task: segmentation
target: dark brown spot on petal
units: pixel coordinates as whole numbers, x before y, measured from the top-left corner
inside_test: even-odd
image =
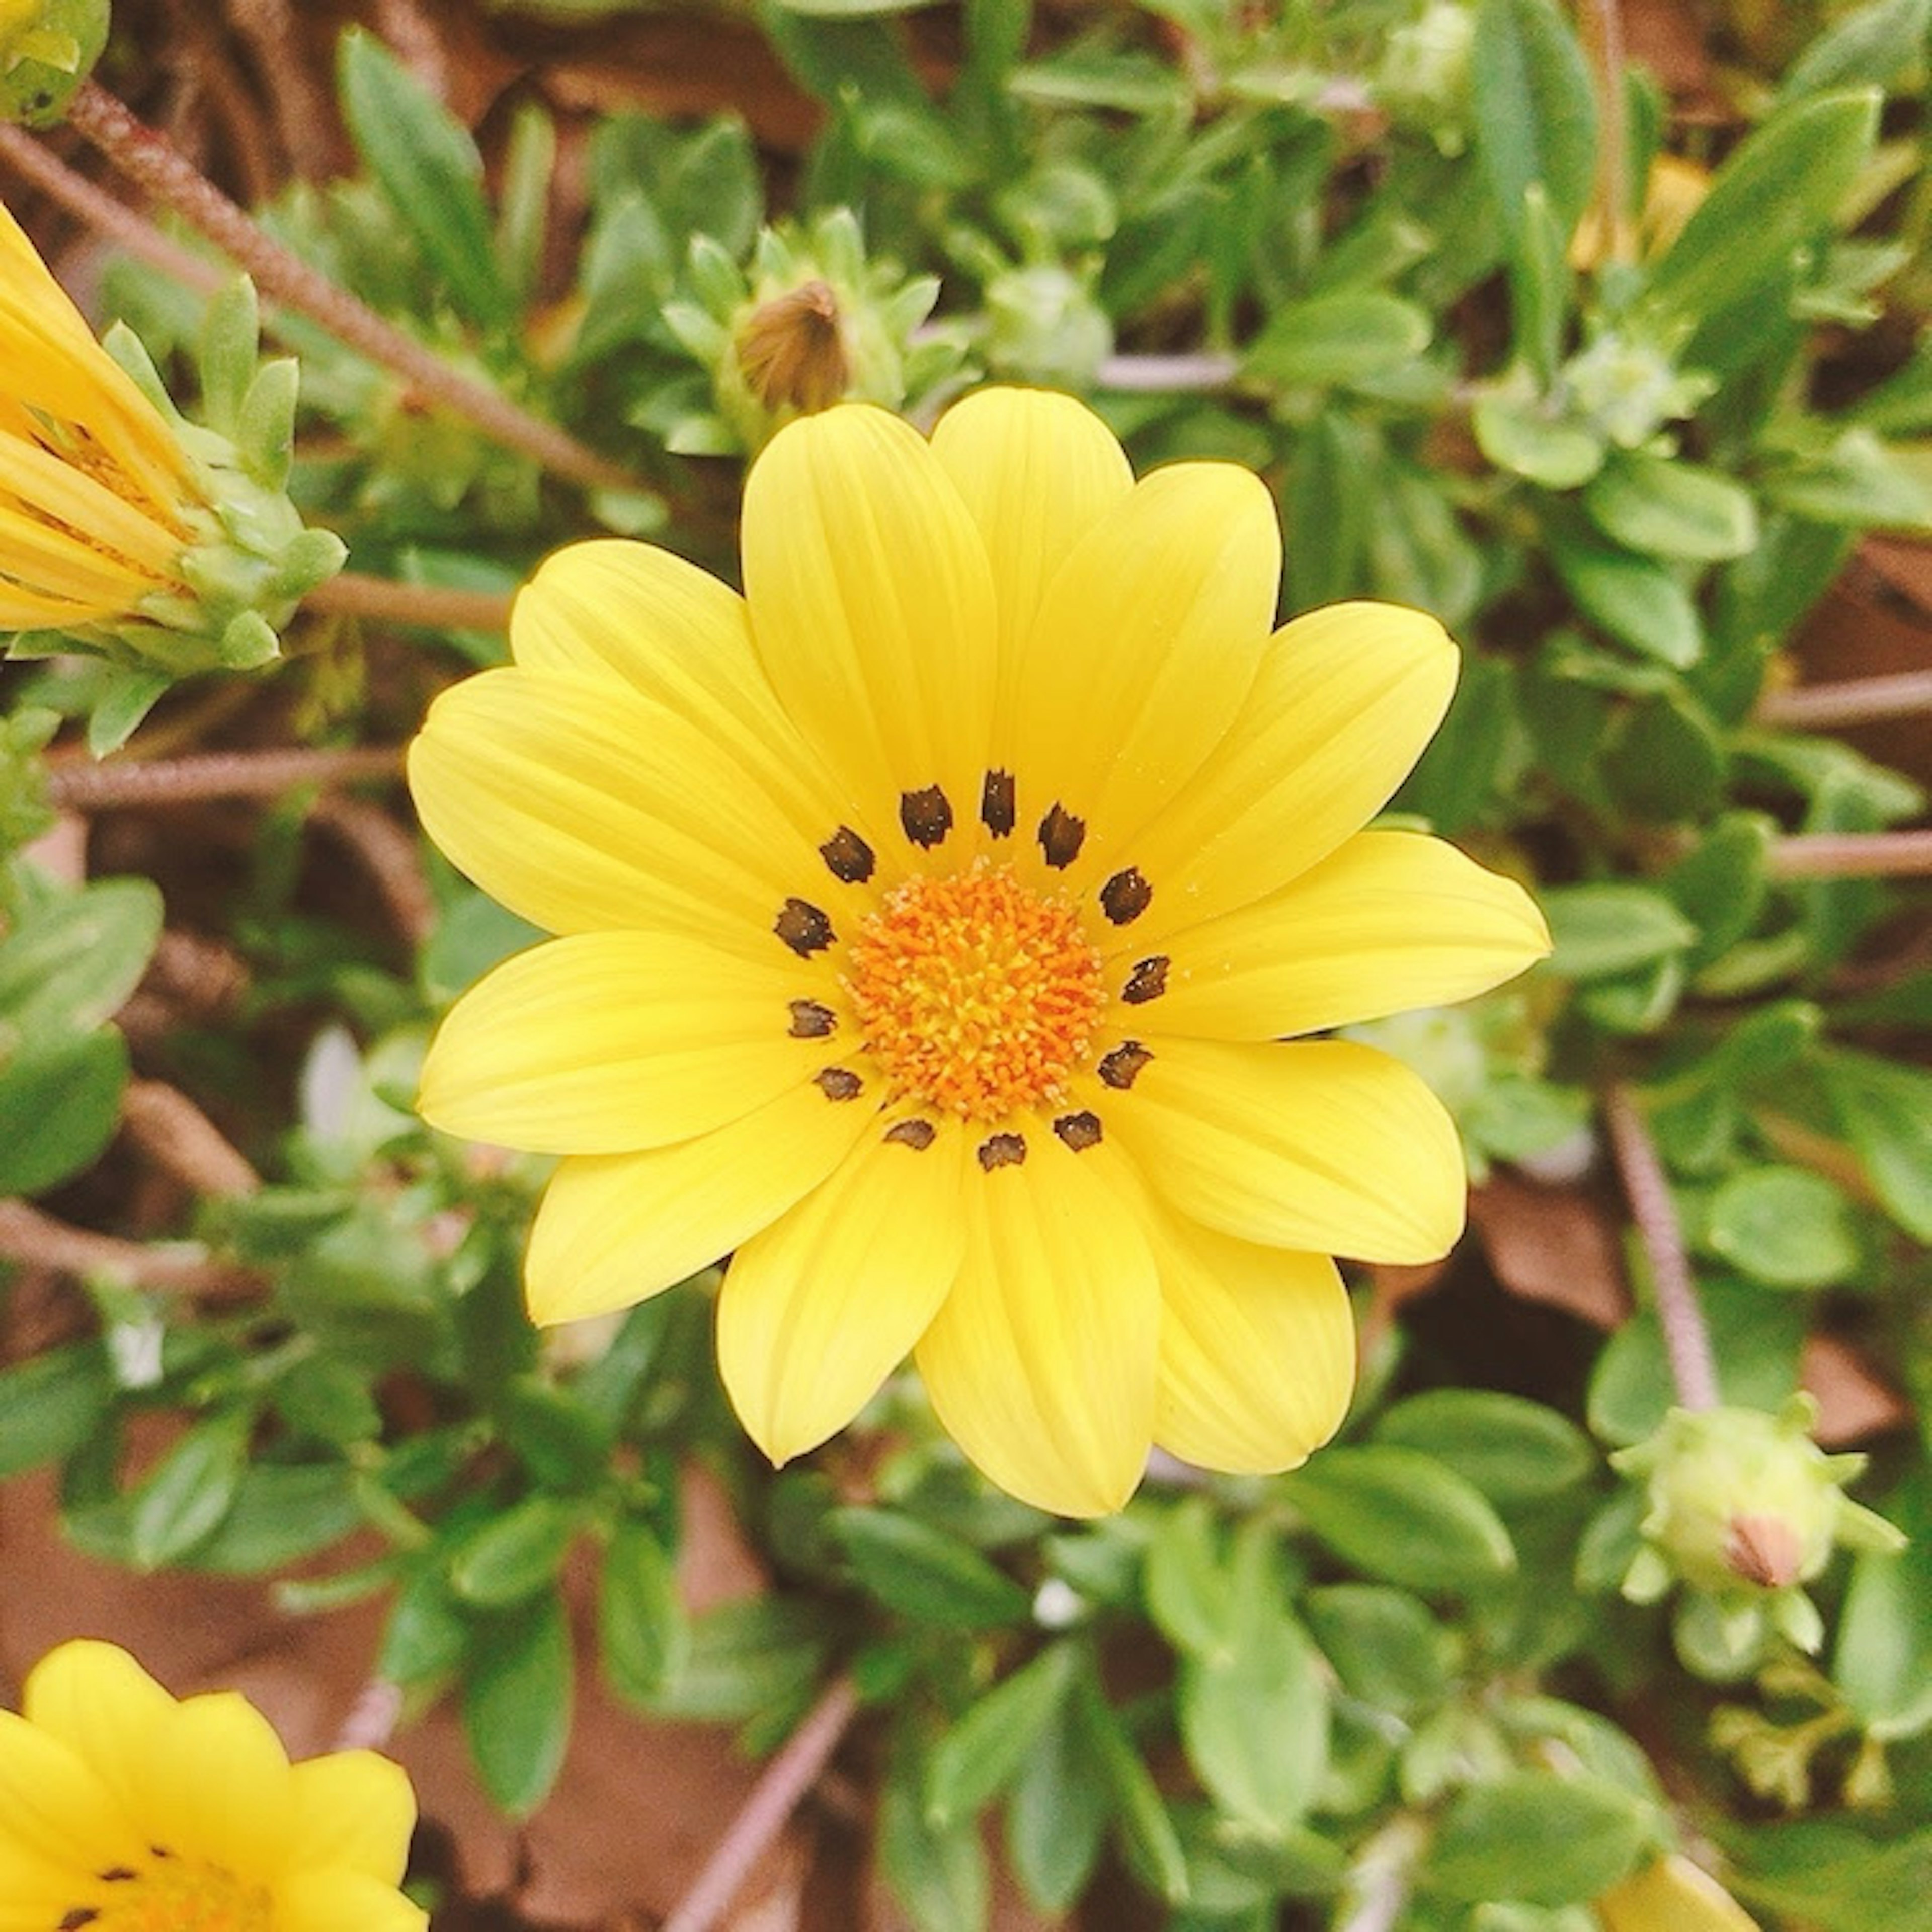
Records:
[[[100,1916],[95,1908],[82,1906],[69,1910],[59,1922],[57,1932],[81,1932],[81,1929],[94,1922]]]
[[[875,868],[875,856],[867,842],[849,826],[842,826],[818,849],[830,871],[838,880],[847,884],[862,884],[869,880]]]
[[[836,936],[830,918],[824,911],[806,901],[793,896],[784,901],[774,926],[774,931],[783,942],[802,958],[829,947]]]
[[[103,1882],[119,1882],[135,1880],[140,1875],[136,1870],[128,1867],[116,1865],[102,1870],[97,1875]]]
[[[820,1002],[802,998],[790,1001],[790,1022],[788,1030],[790,1036],[797,1039],[824,1038],[833,1034],[838,1021],[832,1010]]]
[[[1110,877],[1099,894],[1102,907],[1109,920],[1118,926],[1130,923],[1146,910],[1154,894],[1152,886],[1137,868],[1130,867]]]
[[[952,810],[941,788],[936,785],[902,794],[899,817],[908,838],[923,848],[930,848],[944,842],[953,824]]]
[[[980,814],[983,825],[997,838],[1011,835],[1016,821],[1016,788],[1014,775],[1007,771],[988,770],[984,777]]]
[[[1022,1164],[1026,1158],[1027,1148],[1024,1138],[1018,1133],[1003,1132],[990,1136],[978,1148],[976,1158],[982,1169],[989,1173],[1000,1167]]]
[[[1048,865],[1057,868],[1064,868],[1076,859],[1082,846],[1086,828],[1084,820],[1070,814],[1057,802],[1041,821],[1037,836]]]
[[[1167,956],[1154,956],[1136,962],[1121,992],[1124,1001],[1133,1004],[1144,1004],[1156,998],[1165,992],[1170,962]]]
[[[884,1140],[920,1151],[930,1147],[936,1137],[936,1128],[931,1121],[914,1117],[899,1121],[886,1132]]]
[[[1090,1111],[1082,1111],[1058,1117],[1052,1122],[1054,1133],[1071,1149],[1078,1153],[1099,1144],[1103,1138],[1103,1126],[1099,1117]]]
[[[1118,1090],[1130,1088],[1138,1074],[1154,1055],[1138,1041],[1127,1040],[1110,1051],[1099,1062],[1097,1070],[1102,1083]]]
[[[849,1069],[834,1066],[824,1069],[814,1076],[814,1082],[830,1100],[847,1102],[856,1097],[862,1090],[864,1082],[860,1076]]]

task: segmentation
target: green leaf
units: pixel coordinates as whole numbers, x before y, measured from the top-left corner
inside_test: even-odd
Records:
[[[1472,1904],[1509,1900],[1551,1906],[1588,1902],[1628,1875],[1652,1830],[1648,1809],[1614,1785],[1593,1778],[1569,1779],[1538,1771],[1514,1771],[1465,1789],[1454,1802],[1419,1869],[1418,1882],[1430,1891]]]
[[[31,1047],[0,1068],[0,1195],[36,1195],[92,1166],[114,1136],[128,1070],[128,1048],[122,1034],[110,1028]]]
[[[1408,1714],[1438,1702],[1450,1688],[1454,1640],[1420,1599],[1408,1592],[1383,1586],[1342,1582],[1307,1592],[1301,1603],[1316,1640],[1348,1694],[1378,1710]]]
[[[653,1708],[667,1716],[717,1723],[772,1714],[785,1718],[802,1709],[813,1694],[826,1646],[820,1617],[801,1603],[767,1597],[721,1604],[693,1618],[683,1666],[668,1678],[663,1691],[652,1700]]]
[[[1580,982],[1615,977],[1684,950],[1696,940],[1696,931],[1664,893],[1647,886],[1623,883],[1603,883],[1548,889],[1539,896],[1553,940],[1550,970]]]
[[[232,1410],[211,1418],[191,1430],[171,1449],[134,1494],[129,1532],[129,1560],[137,1568],[152,1570],[181,1558],[214,1532],[233,1504],[244,1467],[252,1418],[244,1410]]]
[[[502,272],[489,212],[483,196],[482,159],[469,133],[372,34],[352,28],[341,37],[338,64],[340,97],[352,140],[394,212],[418,242],[466,320],[489,327],[506,326],[514,315],[514,303]]]
[[[160,935],[164,912],[159,891],[146,878],[104,880],[70,895],[43,902],[19,920],[0,944],[0,1040],[9,1028],[28,1040],[50,1031],[86,1031],[110,1018],[124,1004],[145,972]]]
[[[1085,1748],[1084,1729],[1072,1700],[1064,1700],[1039,1736],[1035,1748],[1025,1759],[1007,1807],[1005,1844],[1015,1874],[1029,1899],[1044,1912],[1062,1913],[1084,1892],[1100,1855],[1109,1808],[1109,1790],[1094,1755]]]
[[[964,1541],[912,1517],[882,1508],[854,1508],[836,1511],[828,1522],[862,1585],[881,1602],[916,1622],[956,1629],[989,1628],[1020,1622],[1030,1614],[1030,1594]]]
[[[1694,322],[1741,302],[1762,284],[1786,272],[1794,249],[1832,218],[1858,177],[1876,135],[1880,98],[1874,90],[1813,96],[1774,116],[1740,144],[1718,172],[1709,192],[1652,274],[1648,300],[1660,309]]]
[[[1186,1898],[1188,1883],[1184,1852],[1160,1792],[1113,1706],[1089,1676],[1077,1684],[1072,1700],[1087,1749],[1092,1754],[1111,1795],[1122,1841],[1145,1877],[1169,1904],[1179,1904]]]
[[[1887,1210],[1903,1228],[1921,1241],[1932,1241],[1932,1074],[1858,1054],[1836,1050],[1818,1055],[1815,1064],[1841,1126]]]
[[[1605,443],[1594,432],[1556,416],[1538,401],[1493,393],[1482,397],[1475,404],[1471,418],[1476,440],[1484,455],[1497,466],[1552,490],[1567,490],[1585,484],[1600,469],[1605,458]]]
[[[574,1692],[572,1648],[568,1618],[562,1600],[554,1592],[478,1626],[463,1685],[463,1719],[471,1754],[488,1792],[500,1809],[514,1818],[527,1817],[543,1803],[560,1772],[569,1736]]]
[[[90,1438],[112,1406],[114,1389],[104,1345],[96,1338],[47,1351],[0,1372],[0,1480],[43,1465],[64,1460]]]
[[[1676,574],[1655,559],[1595,542],[1569,530],[1545,529],[1546,553],[1556,574],[1583,615],[1610,635],[1643,655],[1682,670],[1696,662],[1704,650],[1702,629],[1694,601]]]
[[[1837,20],[1802,51],[1786,73],[1780,93],[1780,103],[1789,103],[1826,90],[1866,83],[1882,86],[1909,69],[1923,66],[1929,26],[1932,27],[1932,0],[1871,0]]]
[[[914,1767],[903,1761],[881,1793],[878,1848],[883,1874],[915,1932],[984,1932],[990,1905],[990,1887],[983,1846],[970,1817],[944,1827],[933,1823],[920,1799]]]
[[[1802,1168],[1773,1166],[1753,1168],[1730,1177],[1719,1186],[1708,1203],[1700,1244],[1754,1279],[1781,1288],[1816,1288],[1852,1279],[1864,1255],[1844,1192],[1822,1174]]]
[[[1932,1487],[1922,1469],[1888,1504],[1888,1514],[1908,1533],[1903,1550],[1862,1552],[1856,1557],[1838,1628],[1832,1676],[1862,1726],[1883,1741],[1912,1736],[1932,1726]]]
[[[1515,254],[1525,246],[1526,194],[1539,184],[1546,196],[1556,229],[1567,241],[1588,202],[1595,166],[1598,107],[1587,62],[1571,27],[1550,0],[1480,0],[1470,56],[1471,122],[1478,153],[1499,222]]]
[[[1691,698],[1680,690],[1668,692],[1627,712],[1618,723],[1602,754],[1601,772],[1618,803],[1633,818],[1652,823],[1666,824],[1707,820],[1721,805],[1729,768],[1724,746],[1711,718]]]
[[[1330,1449],[1281,1481],[1282,1496],[1318,1537],[1345,1560],[1378,1579],[1426,1591],[1463,1592],[1495,1582],[1514,1570],[1516,1556],[1508,1532],[1490,1504],[1473,1484],[1427,1455],[1407,1448],[1380,1445]]]
[[[1752,1834],[1746,1863],[1732,1868],[1730,1883],[1742,1899],[1813,1932],[1932,1932],[1932,1829],[1921,1828],[1889,1841],[1871,1843],[1852,1827],[1829,1821],[1808,1821]]]
[[[1492,1502],[1504,1505],[1560,1494],[1586,1481],[1598,1468],[1598,1459],[1587,1438],[1568,1418],[1542,1404],[1498,1391],[1444,1388],[1412,1396],[1387,1411],[1375,1427],[1374,1440],[1425,1452],[1467,1479]]]
[[[1211,1653],[1225,1644],[1232,1610],[1226,1592],[1214,1512],[1204,1498],[1190,1496],[1162,1517],[1147,1546],[1145,1578],[1147,1607],[1154,1622],[1179,1652],[1200,1654]]]
[[[1069,1645],[1051,1646],[1023,1668],[1006,1678],[967,1709],[946,1732],[928,1760],[925,1796],[928,1821],[938,1828],[973,1818],[990,1799],[1011,1784],[1064,1702],[1071,1679],[1073,1654]]]
[[[1276,313],[1250,349],[1247,365],[1251,374],[1287,387],[1347,386],[1412,362],[1428,346],[1432,330],[1426,313],[1412,302],[1381,291],[1343,291],[1294,304]]]
[[[432,1552],[406,1579],[396,1594],[376,1658],[376,1674],[406,1688],[441,1682],[460,1666],[469,1640],[470,1625],[448,1593],[443,1567]]]
[[[1797,464],[1769,471],[1762,484],[1766,500],[1780,510],[1816,522],[1858,528],[1890,527],[1922,532],[1932,520],[1932,493],[1869,429],[1856,428],[1846,430],[1828,448]]]
[[[552,1587],[578,1526],[577,1511],[572,1506],[548,1496],[532,1496],[493,1516],[462,1544],[451,1560],[450,1586],[458,1598],[478,1608],[499,1609],[523,1601]]]
[[[1719,561],[1743,556],[1759,538],[1756,505],[1748,490],[1718,472],[1643,452],[1616,452],[1583,493],[1584,506],[1600,530],[1629,550],[1660,557],[1694,561]]]
[[[1371,459],[1361,427],[1339,410],[1325,410],[1312,421],[1296,443],[1283,508],[1288,538],[1287,566],[1292,609],[1309,610],[1358,592],[1364,588],[1364,555],[1374,499]]]
[[[680,1670],[688,1648],[689,1630],[672,1559],[656,1535],[644,1523],[628,1520],[618,1526],[604,1552],[600,1576],[598,1624],[604,1673],[617,1696],[634,1703],[646,1703]]]
[[[342,1540],[366,1520],[355,1477],[347,1464],[338,1462],[286,1465],[257,1463],[246,1468],[236,1488],[232,1505],[211,1535],[176,1561],[181,1567],[202,1573],[231,1576],[263,1576]]]

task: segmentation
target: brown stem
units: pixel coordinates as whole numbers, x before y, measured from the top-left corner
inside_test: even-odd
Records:
[[[225,278],[214,264],[181,247],[140,214],[110,195],[68,166],[26,130],[12,124],[0,124],[0,157],[14,170],[98,232],[143,262],[188,287],[209,294],[218,290]]]
[[[1759,702],[1753,717],[1757,724],[1791,728],[1829,728],[1932,712],[1932,671],[1918,670],[1822,683],[1768,692]]]
[[[507,629],[512,596],[412,584],[352,572],[344,572],[309,592],[302,600],[304,610],[381,620],[429,628]]]
[[[211,183],[161,133],[144,124],[118,98],[91,80],[76,94],[66,116],[130,182],[170,206],[248,270],[264,296],[303,312],[344,342],[403,376],[420,393],[466,417],[493,437],[586,487],[634,490],[638,479],[567,434],[454,368],[263,231],[244,211]]]
[[[160,1081],[137,1079],[129,1082],[122,1100],[122,1124],[130,1136],[155,1163],[194,1192],[212,1198],[234,1198],[252,1194],[260,1186],[260,1178],[251,1166],[196,1103],[175,1088]]]
[[[82,812],[249,797],[272,797],[304,784],[335,785],[358,781],[394,778],[403,768],[400,748],[373,747],[332,750],[292,749],[200,754],[167,760],[57,764],[48,772],[49,801],[58,808]]]
[[[662,1927],[662,1932],[713,1932],[756,1862],[776,1838],[817,1778],[848,1726],[857,1708],[857,1694],[850,1678],[842,1677],[830,1686],[770,1763],[688,1893]]]
[[[1670,1188],[1653,1142],[1633,1094],[1622,1085],[1612,1085],[1604,1097],[1604,1112],[1612,1148],[1628,1202],[1648,1258],[1656,1305],[1679,1405],[1688,1410],[1708,1409],[1718,1406],[1719,1394],[1714,1357]]]
[[[72,1276],[103,1276],[135,1287],[231,1301],[253,1300],[262,1289],[263,1279],[253,1270],[164,1246],[148,1246],[74,1227],[20,1200],[0,1200],[0,1259]]]
[[[1635,239],[1630,217],[1630,182],[1624,80],[1627,64],[1624,28],[1619,0],[1596,0],[1600,111],[1599,185],[1604,219],[1604,242],[1610,261],[1626,263],[1636,259]]]
[[[381,807],[369,801],[333,794],[317,801],[309,814],[309,823],[322,826],[338,838],[364,868],[394,926],[412,949],[426,943],[436,922],[436,905],[415,837]]]
[[[1794,835],[1775,840],[1768,855],[1767,868],[1772,877],[1789,880],[1842,878],[1870,878],[1932,875],[1932,830],[1865,833],[1822,833]]]
[[[275,77],[271,104],[282,140],[298,173],[308,179],[320,179],[329,171],[331,128],[334,121],[333,101],[317,79],[302,40],[291,0],[230,0],[229,16],[253,47],[260,68]]]

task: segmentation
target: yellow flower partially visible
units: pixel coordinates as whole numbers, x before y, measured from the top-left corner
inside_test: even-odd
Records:
[[[21,1715],[0,1710],[0,1932],[422,1932],[428,1918],[398,1889],[416,1816],[413,1796],[400,1768],[367,1750],[338,1754],[291,1766],[268,1722],[236,1693],[213,1693],[176,1701],[123,1651],[106,1643],[76,1640],[52,1651],[28,1677]]]
[[[0,629],[78,628],[130,616],[149,595],[185,590],[178,567],[189,541],[188,511],[199,502],[191,468],[170,425],[100,344],[9,213],[0,206]]]
[[[532,1230],[526,1284],[535,1318],[556,1322],[638,1302],[736,1250],[718,1306],[722,1377],[752,1436],[781,1462],[840,1430],[910,1352],[944,1425],[992,1479],[1035,1504],[1075,1516],[1117,1509],[1135,1487],[1150,1444],[1223,1471],[1282,1470],[1330,1437],[1350,1399],[1354,1331],[1332,1255],[1415,1262],[1442,1256],[1462,1229],[1466,1178],[1454,1125],[1422,1080],[1383,1053],[1316,1034],[1487,989],[1547,950],[1545,926],[1522,888],[1418,832],[1366,830],[1440,721],[1456,676],[1456,650],[1432,619],[1384,604],[1340,604],[1274,630],[1282,554],[1274,503],[1257,477],[1226,464],[1178,464],[1138,481],[1106,425],[1068,397],[996,388],[956,405],[929,442],[880,409],[842,405],[780,430],[750,473],[743,514],[745,596],[662,550],[597,541],[552,557],[516,604],[511,667],[485,672],[440,697],[410,755],[410,779],[428,832],[471,878],[556,938],[501,965],[457,1004],[427,1057],[420,1106],[449,1132],[564,1156]]]
[[[1622,1881],[1595,1901],[1594,1911],[1606,1932],[1759,1932],[1757,1924],[1716,1880],[1682,1855],[1674,1853],[1656,1861]]]

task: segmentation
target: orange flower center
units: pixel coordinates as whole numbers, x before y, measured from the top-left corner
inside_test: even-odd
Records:
[[[110,1880],[91,1908],[83,1907],[69,1915],[68,1923],[92,1932],[274,1932],[274,1904],[268,1891],[237,1877],[222,1868],[189,1858],[160,1857],[141,1871],[103,1874]]]
[[[884,1071],[894,1098],[912,1098],[965,1119],[990,1120],[1063,1097],[1066,1081],[1086,1058],[1104,1000],[1100,953],[1088,941],[1075,906],[1022,884],[1009,869],[982,862],[952,878],[913,877],[888,893],[851,942],[847,987],[868,1048]]]

